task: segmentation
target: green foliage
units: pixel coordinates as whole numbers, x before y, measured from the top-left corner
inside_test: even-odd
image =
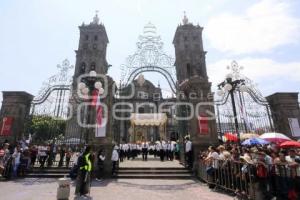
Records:
[[[38,116],[33,116],[31,124],[29,126],[29,132],[33,134],[33,140],[36,141],[42,141],[51,140],[55,138],[62,137],[63,137],[66,127],[66,120],[61,119],[57,119],[50,116],[44,116],[36,115]]]

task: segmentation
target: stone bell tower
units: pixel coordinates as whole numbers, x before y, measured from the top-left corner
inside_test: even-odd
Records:
[[[183,25],[179,25],[176,30],[173,42],[175,49],[175,55],[176,59],[175,63],[177,74],[177,79],[180,84],[184,79],[189,79],[196,76],[200,77],[201,79],[208,80],[206,69],[205,57],[206,53],[203,49],[203,45],[202,34],[203,28],[199,26],[200,25],[195,26],[191,23],[189,23],[187,18],[188,17],[184,16]]]
[[[93,21],[88,24],[83,24],[79,27],[80,33],[78,49],[75,50],[76,56],[75,70],[73,78],[71,96],[69,101],[70,111],[69,115],[70,117],[67,124],[66,131],[66,138],[83,138],[82,127],[79,126],[78,121],[78,114],[84,124],[84,114],[77,113],[79,104],[77,90],[77,85],[79,82],[78,78],[80,75],[87,74],[91,71],[95,71],[99,74],[107,74],[109,66],[106,59],[106,53],[108,41],[107,33],[103,24],[99,22],[99,18],[97,14],[93,17]]]
[[[93,70],[97,72],[97,74],[107,74],[108,68],[109,66],[106,60],[106,51],[108,42],[108,39],[105,28],[103,24],[99,24],[99,19],[97,13],[91,23],[87,25],[83,23],[80,27],[79,25],[80,34],[78,50],[76,50],[76,59],[74,79],[75,78],[82,74],[88,73]]]
[[[186,132],[181,134],[190,134],[190,138],[193,142],[195,158],[197,157],[199,150],[211,145],[217,144],[216,122],[214,118],[214,111],[213,96],[211,92],[211,84],[208,79],[205,59],[206,53],[204,50],[203,45],[202,34],[203,28],[198,25],[194,25],[188,21],[188,19],[185,14],[182,23],[177,28],[173,42],[175,49],[175,54],[176,58],[175,62],[178,85],[179,93],[184,95],[179,95],[179,101],[183,101],[192,104],[194,110],[192,119],[185,121],[187,127]],[[186,113],[191,113],[191,109],[186,109]]]

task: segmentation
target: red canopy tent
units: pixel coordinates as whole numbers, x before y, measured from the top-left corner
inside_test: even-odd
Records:
[[[224,136],[227,140],[227,141],[238,142],[238,138],[236,134],[230,133],[225,133]]]
[[[294,141],[288,141],[281,143],[279,146],[279,147],[284,148],[300,148],[300,142]]]

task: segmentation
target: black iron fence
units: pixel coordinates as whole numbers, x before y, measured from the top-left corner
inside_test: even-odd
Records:
[[[58,167],[71,168],[74,164],[75,163],[79,153],[75,153],[70,156],[65,156],[61,157],[60,155],[53,155],[41,156],[37,156],[37,157],[31,165],[33,167]]]
[[[243,162],[239,162],[230,160],[220,161],[222,160],[214,160],[210,166],[203,160],[200,160],[198,174],[199,178],[207,183],[210,188],[220,189],[234,194],[241,199],[249,199],[253,200],[270,199],[274,197],[277,199],[293,199],[297,200],[300,199],[300,169],[299,165],[282,165],[278,164],[274,165],[251,164]]]

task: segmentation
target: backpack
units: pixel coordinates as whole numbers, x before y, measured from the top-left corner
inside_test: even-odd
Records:
[[[82,154],[78,157],[77,164],[77,165],[79,168],[85,165],[84,158]]]
[[[267,171],[267,169],[262,165],[258,165],[256,171],[256,173],[257,177],[262,178],[266,178],[268,174]]]

